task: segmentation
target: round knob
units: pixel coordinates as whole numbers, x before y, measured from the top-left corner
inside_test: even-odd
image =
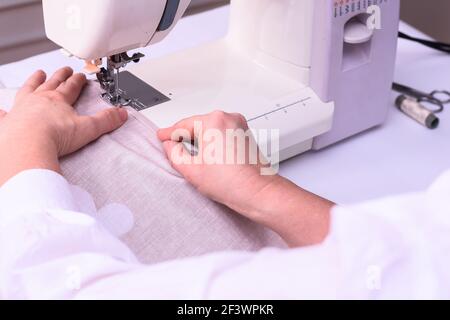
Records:
[[[344,34],[344,41],[349,44],[359,44],[364,43],[370,40],[373,36],[374,30],[369,29],[367,25],[358,20],[351,20],[345,25]]]

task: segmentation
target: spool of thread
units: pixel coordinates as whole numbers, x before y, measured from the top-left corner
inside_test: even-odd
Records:
[[[396,105],[399,110],[422,125],[430,129],[436,129],[439,125],[440,121],[438,117],[431,111],[425,107],[418,101],[405,95],[400,95],[396,100]]]

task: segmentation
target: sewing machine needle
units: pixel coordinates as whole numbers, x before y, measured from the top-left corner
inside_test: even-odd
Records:
[[[115,105],[118,106],[120,101],[119,84],[119,76],[120,70],[118,69],[116,69],[115,76],[115,98]]]

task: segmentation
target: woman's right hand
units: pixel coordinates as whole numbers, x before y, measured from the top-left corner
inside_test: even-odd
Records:
[[[173,167],[179,172],[202,193],[210,198],[227,206],[241,213],[249,211],[248,205],[252,203],[252,199],[256,196],[270,184],[278,178],[274,175],[268,176],[261,175],[261,171],[264,167],[257,149],[253,150],[255,158],[253,162],[249,161],[250,143],[256,144],[249,134],[249,129],[245,118],[239,114],[231,114],[217,111],[207,115],[193,117],[180,121],[173,126],[159,131],[158,135],[164,146],[167,155]],[[197,155],[192,155],[179,140],[188,141],[196,141],[199,148]],[[242,139],[235,139],[232,146],[226,138],[227,130],[231,133],[241,134]],[[236,156],[240,151],[242,156],[239,162]]]
[[[169,128],[159,130],[158,136],[163,143],[167,156],[174,168],[202,193],[212,199],[225,205],[252,220],[271,228],[281,236],[292,246],[315,244],[322,241],[328,233],[329,213],[333,204],[298,187],[289,181],[276,174],[267,175],[268,168],[265,159],[261,156],[245,119],[242,115],[217,111],[207,115],[192,117],[181,121]],[[198,149],[198,155],[192,155],[181,141],[197,141]],[[227,134],[241,137],[241,139],[227,139]]]

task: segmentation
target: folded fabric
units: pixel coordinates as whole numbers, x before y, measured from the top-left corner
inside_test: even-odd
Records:
[[[150,263],[226,250],[257,250],[267,246],[284,247],[283,242],[276,234],[243,218],[227,208],[208,199],[200,194],[175,171],[171,167],[156,136],[156,128],[152,122],[134,110],[129,109],[130,119],[122,128],[111,134],[105,136],[76,153],[62,160],[63,174],[71,184],[81,187],[93,196],[97,209],[95,215],[110,231],[120,237],[131,249],[142,263]],[[86,87],[80,99],[75,107],[80,114],[92,114],[108,106],[100,97],[100,91],[98,83],[90,82]],[[0,90],[0,105],[7,108],[12,104],[11,91]]]

